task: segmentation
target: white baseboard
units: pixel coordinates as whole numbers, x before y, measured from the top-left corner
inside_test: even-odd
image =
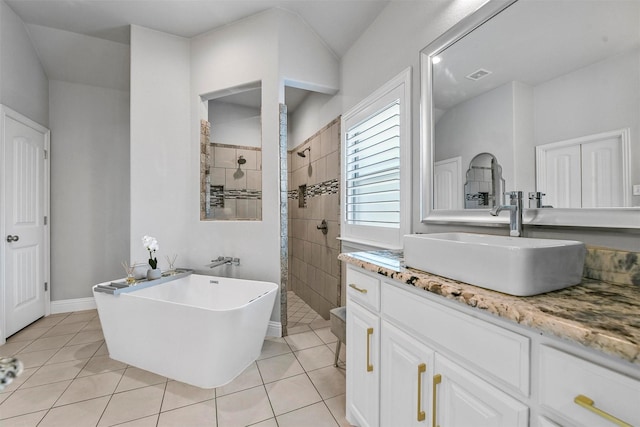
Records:
[[[65,313],[85,310],[96,309],[96,305],[94,297],[88,297],[86,298],[69,299],[65,300],[51,301],[50,308],[51,306],[51,314]]]
[[[270,321],[269,322],[267,331],[266,336],[271,337],[282,337],[282,326],[280,322]]]

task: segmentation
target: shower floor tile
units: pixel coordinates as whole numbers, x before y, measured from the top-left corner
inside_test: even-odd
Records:
[[[292,291],[287,291],[287,330],[290,335],[306,331],[329,327],[330,325],[330,321],[324,319],[317,313],[298,296]]]
[[[293,293],[288,292],[289,335],[284,338],[266,337],[259,359],[230,384],[213,390],[199,389],[125,364],[109,358],[96,310],[91,310],[50,316],[39,320],[16,334],[0,347],[2,357],[15,356],[28,363],[25,372],[0,394],[0,425],[25,425],[106,426],[153,427],[178,425],[185,427],[205,425],[270,427],[299,425],[300,420],[306,420],[304,426],[349,426],[345,419],[345,345],[341,346],[339,368],[332,367],[336,338],[330,331],[329,324]],[[295,400],[288,397],[292,393],[296,395]],[[291,320],[294,315],[297,320],[294,325]]]

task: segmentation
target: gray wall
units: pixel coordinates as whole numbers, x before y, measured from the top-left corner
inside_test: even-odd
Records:
[[[51,168],[51,277],[52,301],[87,297],[91,296],[91,285],[123,276],[124,272],[120,262],[129,260],[129,221],[130,215],[129,180],[129,92],[52,80],[50,84]]]
[[[49,123],[48,79],[37,55],[36,51],[32,45],[23,22],[4,1],[0,0],[0,102],[43,126],[48,127]]]

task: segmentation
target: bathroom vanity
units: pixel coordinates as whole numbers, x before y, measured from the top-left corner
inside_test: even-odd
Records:
[[[591,426],[640,425],[640,287],[610,284],[586,278],[580,285],[532,297],[514,297],[404,267],[401,252],[380,251],[341,254],[339,258],[347,264],[347,380],[346,413],[348,422],[360,426],[545,426]]]

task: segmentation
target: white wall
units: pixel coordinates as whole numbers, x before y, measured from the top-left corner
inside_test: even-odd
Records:
[[[198,147],[200,128],[201,111],[200,95],[256,81],[262,81],[262,174],[263,190],[262,221],[200,221],[198,216],[199,196],[199,150],[194,150],[191,155],[191,169],[187,174],[191,183],[190,200],[185,211],[190,240],[189,261],[194,268],[205,269],[205,265],[218,256],[240,257],[241,265],[208,270],[208,273],[250,279],[258,279],[280,283],[279,150],[278,123],[278,58],[277,51],[278,21],[276,13],[263,13],[193,39],[191,43],[191,78],[190,99],[192,112],[191,117],[191,145]],[[279,302],[277,297],[271,320],[280,321]]]
[[[535,145],[550,143],[630,127],[632,153],[631,184],[640,184],[640,163],[639,134],[640,100],[638,96],[640,89],[640,48],[607,60],[598,62],[535,87],[534,94],[535,134],[534,139]],[[640,196],[634,196],[632,202],[634,206],[640,206]]]
[[[358,40],[341,60],[341,88],[339,96],[342,107],[335,110],[335,115],[343,113],[409,65],[413,68],[412,102],[413,112],[413,169],[412,232],[431,232],[460,230],[464,229],[482,232],[495,232],[506,234],[506,228],[500,228],[448,226],[426,226],[420,222],[420,208],[421,204],[419,166],[420,162],[419,113],[420,85],[419,51],[465,16],[481,6],[484,0],[456,0],[449,2],[426,2],[422,1],[390,2],[376,20]],[[640,251],[640,240],[637,233],[626,231],[604,230],[592,230],[584,228],[569,228],[537,227],[529,231],[532,237],[564,238],[581,240],[588,244]],[[635,86],[630,86],[629,93],[639,93]],[[634,73],[632,67],[624,72]],[[584,96],[592,96],[587,89]],[[635,72],[636,84],[638,72]]]
[[[131,257],[141,260],[145,255],[139,239],[144,233],[158,237],[160,245],[159,258],[161,267],[165,266],[163,255],[178,253],[178,266],[236,277],[265,280],[280,283],[280,229],[279,103],[284,101],[284,77],[319,88],[338,88],[337,71],[327,73],[326,54],[322,43],[312,43],[306,27],[294,23],[297,17],[281,10],[271,10],[189,40],[133,26],[131,41]],[[201,102],[200,95],[256,81],[262,83],[263,221],[199,221],[200,120],[207,118],[207,103]],[[242,266],[208,270],[204,266],[219,255],[239,257]],[[280,51],[282,35],[295,38],[296,49],[304,47],[301,51]],[[271,319],[279,321],[281,312],[277,303]]]
[[[193,188],[198,188],[198,181],[190,181],[191,153],[199,151],[198,141],[190,140],[190,105],[189,40],[140,27],[132,26],[131,33],[131,103],[130,121],[131,131],[130,156],[131,196],[130,256],[132,260],[147,261],[148,255],[142,245],[141,236],[150,235],[158,238],[160,249],[157,255],[160,268],[167,268],[166,255],[178,254],[177,266],[189,266],[190,237],[187,225],[188,220],[199,216],[198,204],[192,202],[189,196]]]
[[[436,125],[434,134],[436,143],[434,152],[435,162],[461,156],[463,173],[469,168],[471,160],[477,155],[484,152],[493,154],[502,168],[502,176],[505,180],[505,187],[507,191],[515,188],[514,178],[513,147],[514,124],[513,85],[509,83],[453,107],[446,111]],[[464,126],[459,125],[464,122]]]
[[[288,125],[289,125],[288,139],[287,141],[289,150],[293,149],[316,133],[324,126],[339,115],[336,111],[335,107],[337,98],[326,94],[311,92],[297,108],[295,112],[289,115]]]
[[[513,114],[514,130],[514,185],[512,189],[523,190],[526,196],[530,192],[535,191],[535,160],[534,124],[535,126],[534,114],[533,87],[520,82],[513,82],[513,102],[514,110]]]
[[[4,1],[0,0],[0,102],[44,126],[49,128],[49,122],[48,79],[38,58],[36,51],[32,45],[23,22]]]
[[[248,107],[215,100],[210,100],[208,106],[208,120],[211,125],[210,141],[215,143],[233,145],[257,147],[261,147],[261,125],[260,108]]]
[[[129,244],[129,93],[124,91],[51,80],[49,98],[51,141],[51,288],[53,301],[91,296],[91,285],[124,276],[120,263],[128,259]]]
[[[292,86],[326,94],[336,94],[339,88],[339,59],[330,51],[326,45],[317,35],[298,15],[282,10],[273,10],[272,12],[278,20],[278,58],[280,99],[283,100],[284,90],[284,85]]]
[[[26,25],[30,39],[38,53],[39,58],[49,79],[63,81],[126,91],[129,90],[130,49],[129,45],[99,38],[53,28],[30,24]]]

